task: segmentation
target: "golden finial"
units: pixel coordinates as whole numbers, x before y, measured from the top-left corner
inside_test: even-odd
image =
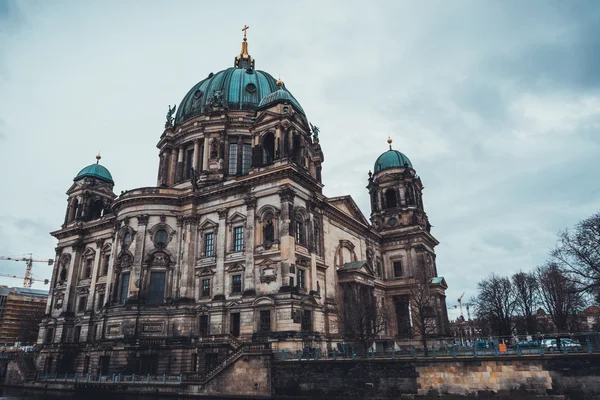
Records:
[[[101,158],[100,151],[96,156],[97,163],[98,165]]]
[[[276,83],[278,87],[282,87],[284,84],[284,82],[280,79],[278,79]]]
[[[247,33],[247,29],[250,27],[246,25],[243,26],[245,27],[241,30],[245,33],[244,34],[242,46],[241,55],[246,57],[249,55],[248,52]]]
[[[391,137],[388,136],[387,142],[389,145],[389,149],[392,150],[392,147],[391,146],[393,141],[392,141]]]

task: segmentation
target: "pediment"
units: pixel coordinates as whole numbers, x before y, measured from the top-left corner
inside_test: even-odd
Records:
[[[276,261],[270,258],[266,258],[262,261],[256,265],[260,266],[264,266],[276,264],[279,261]]]
[[[234,264],[228,268],[227,271],[228,272],[242,272],[246,269],[245,268],[242,264]]]
[[[200,268],[200,269],[196,271],[196,276],[202,277],[203,276],[211,276],[215,274],[215,273],[211,268],[205,267],[204,268]]]
[[[228,219],[228,223],[233,223],[242,221],[246,221],[246,216],[238,212],[234,212]]]
[[[346,263],[338,269],[338,273],[359,273],[367,275],[374,278],[374,272],[371,266],[368,261],[362,260],[363,261],[358,261]]]
[[[263,305],[272,305],[274,304],[274,300],[272,298],[265,296],[261,297],[260,297],[254,301],[252,305],[254,306]]]
[[[215,222],[209,219],[206,219],[203,223],[199,225],[199,229],[201,230],[212,229],[218,227],[218,224]]]
[[[366,225],[370,225],[367,220],[351,196],[347,195],[328,199],[328,203],[330,204],[340,211],[361,222]]]

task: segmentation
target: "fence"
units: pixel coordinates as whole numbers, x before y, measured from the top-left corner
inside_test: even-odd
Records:
[[[540,335],[476,338],[460,343],[453,343],[438,340],[429,342],[427,351],[416,341],[412,344],[397,346],[385,351],[377,351],[373,349],[362,352],[348,344],[339,344],[336,349],[324,351],[317,348],[292,351],[275,351],[275,360],[284,360],[355,359],[382,359],[457,358],[497,357],[515,356],[589,354],[600,353],[600,333],[596,332],[589,333]]]
[[[182,383],[183,375],[135,375],[123,375],[119,374],[105,375],[83,374],[39,374],[36,380],[44,382],[80,383],[93,384],[134,384],[173,385],[178,385]]]

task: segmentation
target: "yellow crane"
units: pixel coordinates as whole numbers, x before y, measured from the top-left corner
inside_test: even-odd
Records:
[[[0,276],[4,277],[20,279],[25,279],[25,277],[9,274],[0,273]],[[46,285],[49,283],[49,279],[31,279],[32,282],[41,282]]]
[[[462,299],[465,293],[466,292],[463,292],[458,299],[458,302],[460,310],[460,315],[464,320],[462,304]]]
[[[30,288],[33,281],[32,270],[32,266],[34,262],[43,262],[48,264],[46,265],[52,266],[55,260],[51,259],[34,259],[32,254],[30,252],[28,257],[10,257],[0,256],[0,260],[17,261],[17,262],[22,261],[26,261],[26,270],[25,275],[23,278],[23,286],[26,288]],[[12,275],[7,275],[1,274],[4,276],[17,277]]]

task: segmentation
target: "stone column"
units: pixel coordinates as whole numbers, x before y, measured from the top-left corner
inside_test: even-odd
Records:
[[[279,191],[281,202],[281,216],[279,229],[281,264],[282,267],[281,274],[282,279],[281,286],[289,286],[289,269],[290,265],[295,263],[295,248],[294,225],[294,217],[293,212],[295,192],[290,187],[285,187]]]
[[[200,148],[200,139],[196,139],[195,141],[194,139],[194,154],[193,167],[197,173],[199,170]]]
[[[175,171],[176,173],[177,159],[177,148],[172,148],[171,153],[169,161],[169,186],[173,185],[176,181],[175,176],[176,176]]]
[[[220,297],[225,295],[224,289],[225,285],[225,280],[224,261],[227,250],[227,218],[228,210],[225,208],[218,211],[219,219],[219,223],[216,238],[216,274],[213,276],[214,282],[212,281],[213,297],[219,296]]]
[[[85,244],[81,241],[80,241],[73,245],[73,255],[71,258],[71,264],[69,267],[67,281],[64,298],[63,299],[62,312],[74,311],[76,306],[73,303],[74,294],[76,290],[77,283],[78,277],[78,272],[81,261],[81,255],[85,248]]]
[[[246,213],[247,217],[244,232],[245,236],[244,240],[245,248],[245,269],[243,286],[244,284],[244,292],[252,292],[256,293],[255,288],[254,254],[255,238],[255,218],[256,198],[252,197],[245,198],[246,208]]]
[[[101,254],[102,247],[104,243],[104,239],[96,239],[96,252],[95,254],[91,280],[89,293],[86,306],[86,311],[94,310],[95,298],[95,284],[97,280],[100,271],[102,267],[101,264],[102,261]]]
[[[178,154],[176,168],[176,182],[179,182],[183,180],[183,176],[184,176],[183,172],[184,164],[184,147],[180,146],[178,150]]]
[[[183,231],[182,244],[183,251],[181,267],[181,280],[179,284],[180,295],[181,297],[194,298],[194,288],[195,268],[196,262],[195,258],[198,227],[198,217],[193,216],[185,219],[184,224],[182,227]]]
[[[202,162],[202,171],[206,171],[208,170],[209,150],[209,138],[205,135],[204,142],[204,147],[203,145],[204,154]]]
[[[275,150],[274,159],[278,159],[282,158],[283,150],[283,144],[281,126],[277,126],[275,134]]]

